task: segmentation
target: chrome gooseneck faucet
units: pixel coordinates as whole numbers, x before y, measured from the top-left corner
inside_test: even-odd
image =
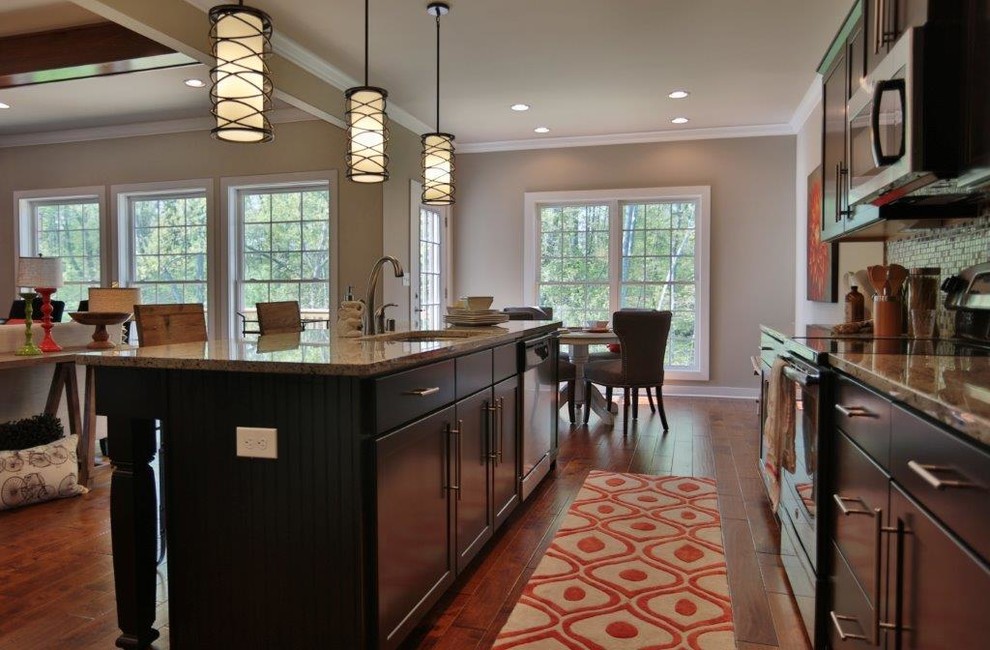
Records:
[[[384,256],[377,260],[370,274],[365,302],[364,329],[366,336],[384,332],[384,313],[379,319],[375,307],[375,296],[380,279],[382,267],[387,263],[391,263],[393,268],[395,277],[400,278],[404,276],[404,271],[400,262],[394,256]]]

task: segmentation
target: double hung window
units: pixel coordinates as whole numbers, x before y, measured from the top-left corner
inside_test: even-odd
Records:
[[[708,379],[708,257],[709,187],[568,193],[526,193],[527,228],[526,302],[554,307],[554,314],[568,326],[583,326],[587,320],[611,320],[611,313],[622,308],[647,308],[672,312],[672,325],[664,364],[673,379]]]

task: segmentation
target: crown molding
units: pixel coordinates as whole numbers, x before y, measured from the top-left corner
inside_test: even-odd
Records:
[[[794,134],[799,132],[814,110],[822,102],[822,76],[816,73],[815,77],[810,84],[790,120],[789,125]]]
[[[45,132],[17,134],[0,136],[0,148],[57,144],[168,134],[199,131],[209,131],[216,124],[211,117],[196,117],[191,118],[95,127]],[[271,115],[271,121],[275,124],[318,120],[315,116],[294,107],[274,110]]]
[[[602,135],[559,137],[506,141],[471,143],[462,144],[457,149],[457,153],[463,154],[577,147],[653,143],[698,140],[793,135],[790,124],[770,124],[764,125],[720,127]]]
[[[350,88],[363,85],[363,81],[356,79],[328,62],[290,38],[276,31],[272,38],[272,48],[276,53],[325,82],[343,91]],[[398,123],[413,132],[418,134],[432,132],[432,128],[393,102],[389,101],[387,111],[389,119]]]

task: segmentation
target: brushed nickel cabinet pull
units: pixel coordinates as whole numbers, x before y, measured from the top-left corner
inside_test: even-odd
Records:
[[[449,435],[453,436],[456,443],[456,451],[451,453],[457,454],[454,457],[454,471],[456,483],[449,486],[449,489],[457,493],[456,497],[457,501],[461,500],[461,443],[460,438],[464,421],[459,419],[457,428],[453,428],[448,423],[447,430]]]
[[[840,162],[838,168],[837,205],[839,216],[844,216],[848,218],[852,217],[853,212],[848,206],[848,187],[849,183],[848,176],[849,170]],[[847,206],[844,209],[843,205]],[[842,180],[846,178],[845,182]]]
[[[839,636],[840,641],[844,642],[850,639],[857,640],[870,641],[866,635],[849,633],[845,632],[842,628],[842,621],[851,621],[858,622],[855,617],[840,615],[833,610],[830,613],[831,620],[834,627]]]
[[[873,18],[874,32],[874,54],[878,55],[880,52],[882,44],[882,34],[884,27],[882,18],[883,6],[883,0],[874,0],[874,6],[875,10]]]
[[[873,621],[872,630],[873,635],[872,644],[879,647],[881,629],[896,629],[896,625],[882,621],[880,611],[880,601],[882,593],[881,586],[882,569],[881,565],[882,555],[882,534],[887,533],[897,533],[898,529],[894,527],[884,527],[882,521],[882,508],[875,508],[874,544],[874,561]]]
[[[440,392],[440,387],[429,387],[427,388],[418,388],[407,391],[403,394],[407,395],[420,397],[424,397],[436,394]]]
[[[499,396],[496,405],[498,416],[498,447],[497,452],[498,460],[497,464],[501,464],[503,456],[504,446],[504,419],[505,415],[504,406],[504,398]]]
[[[835,409],[845,416],[851,418],[861,417],[868,418],[874,418],[878,416],[862,406],[847,406],[840,404],[836,404]]]
[[[948,466],[930,465],[924,465],[913,460],[908,462],[908,467],[923,480],[932,487],[937,490],[943,490],[947,488],[977,488],[978,484],[965,480],[940,479],[932,472],[940,472],[951,471],[961,475],[961,473]]]
[[[876,513],[872,511],[864,509],[850,509],[845,506],[845,502],[856,502],[865,505],[865,502],[861,499],[857,497],[845,497],[837,494],[833,494],[833,498],[844,516],[857,515],[865,515],[872,516]]]
[[[841,209],[841,198],[840,177],[841,163],[836,163],[835,168],[835,180],[834,184],[835,198],[835,213],[834,218],[836,223],[840,223],[842,214]]]

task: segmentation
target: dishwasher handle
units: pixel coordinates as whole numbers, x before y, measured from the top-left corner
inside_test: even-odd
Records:
[[[523,359],[523,371],[539,366],[548,360],[551,355],[551,337],[545,336],[540,338],[524,342]]]

